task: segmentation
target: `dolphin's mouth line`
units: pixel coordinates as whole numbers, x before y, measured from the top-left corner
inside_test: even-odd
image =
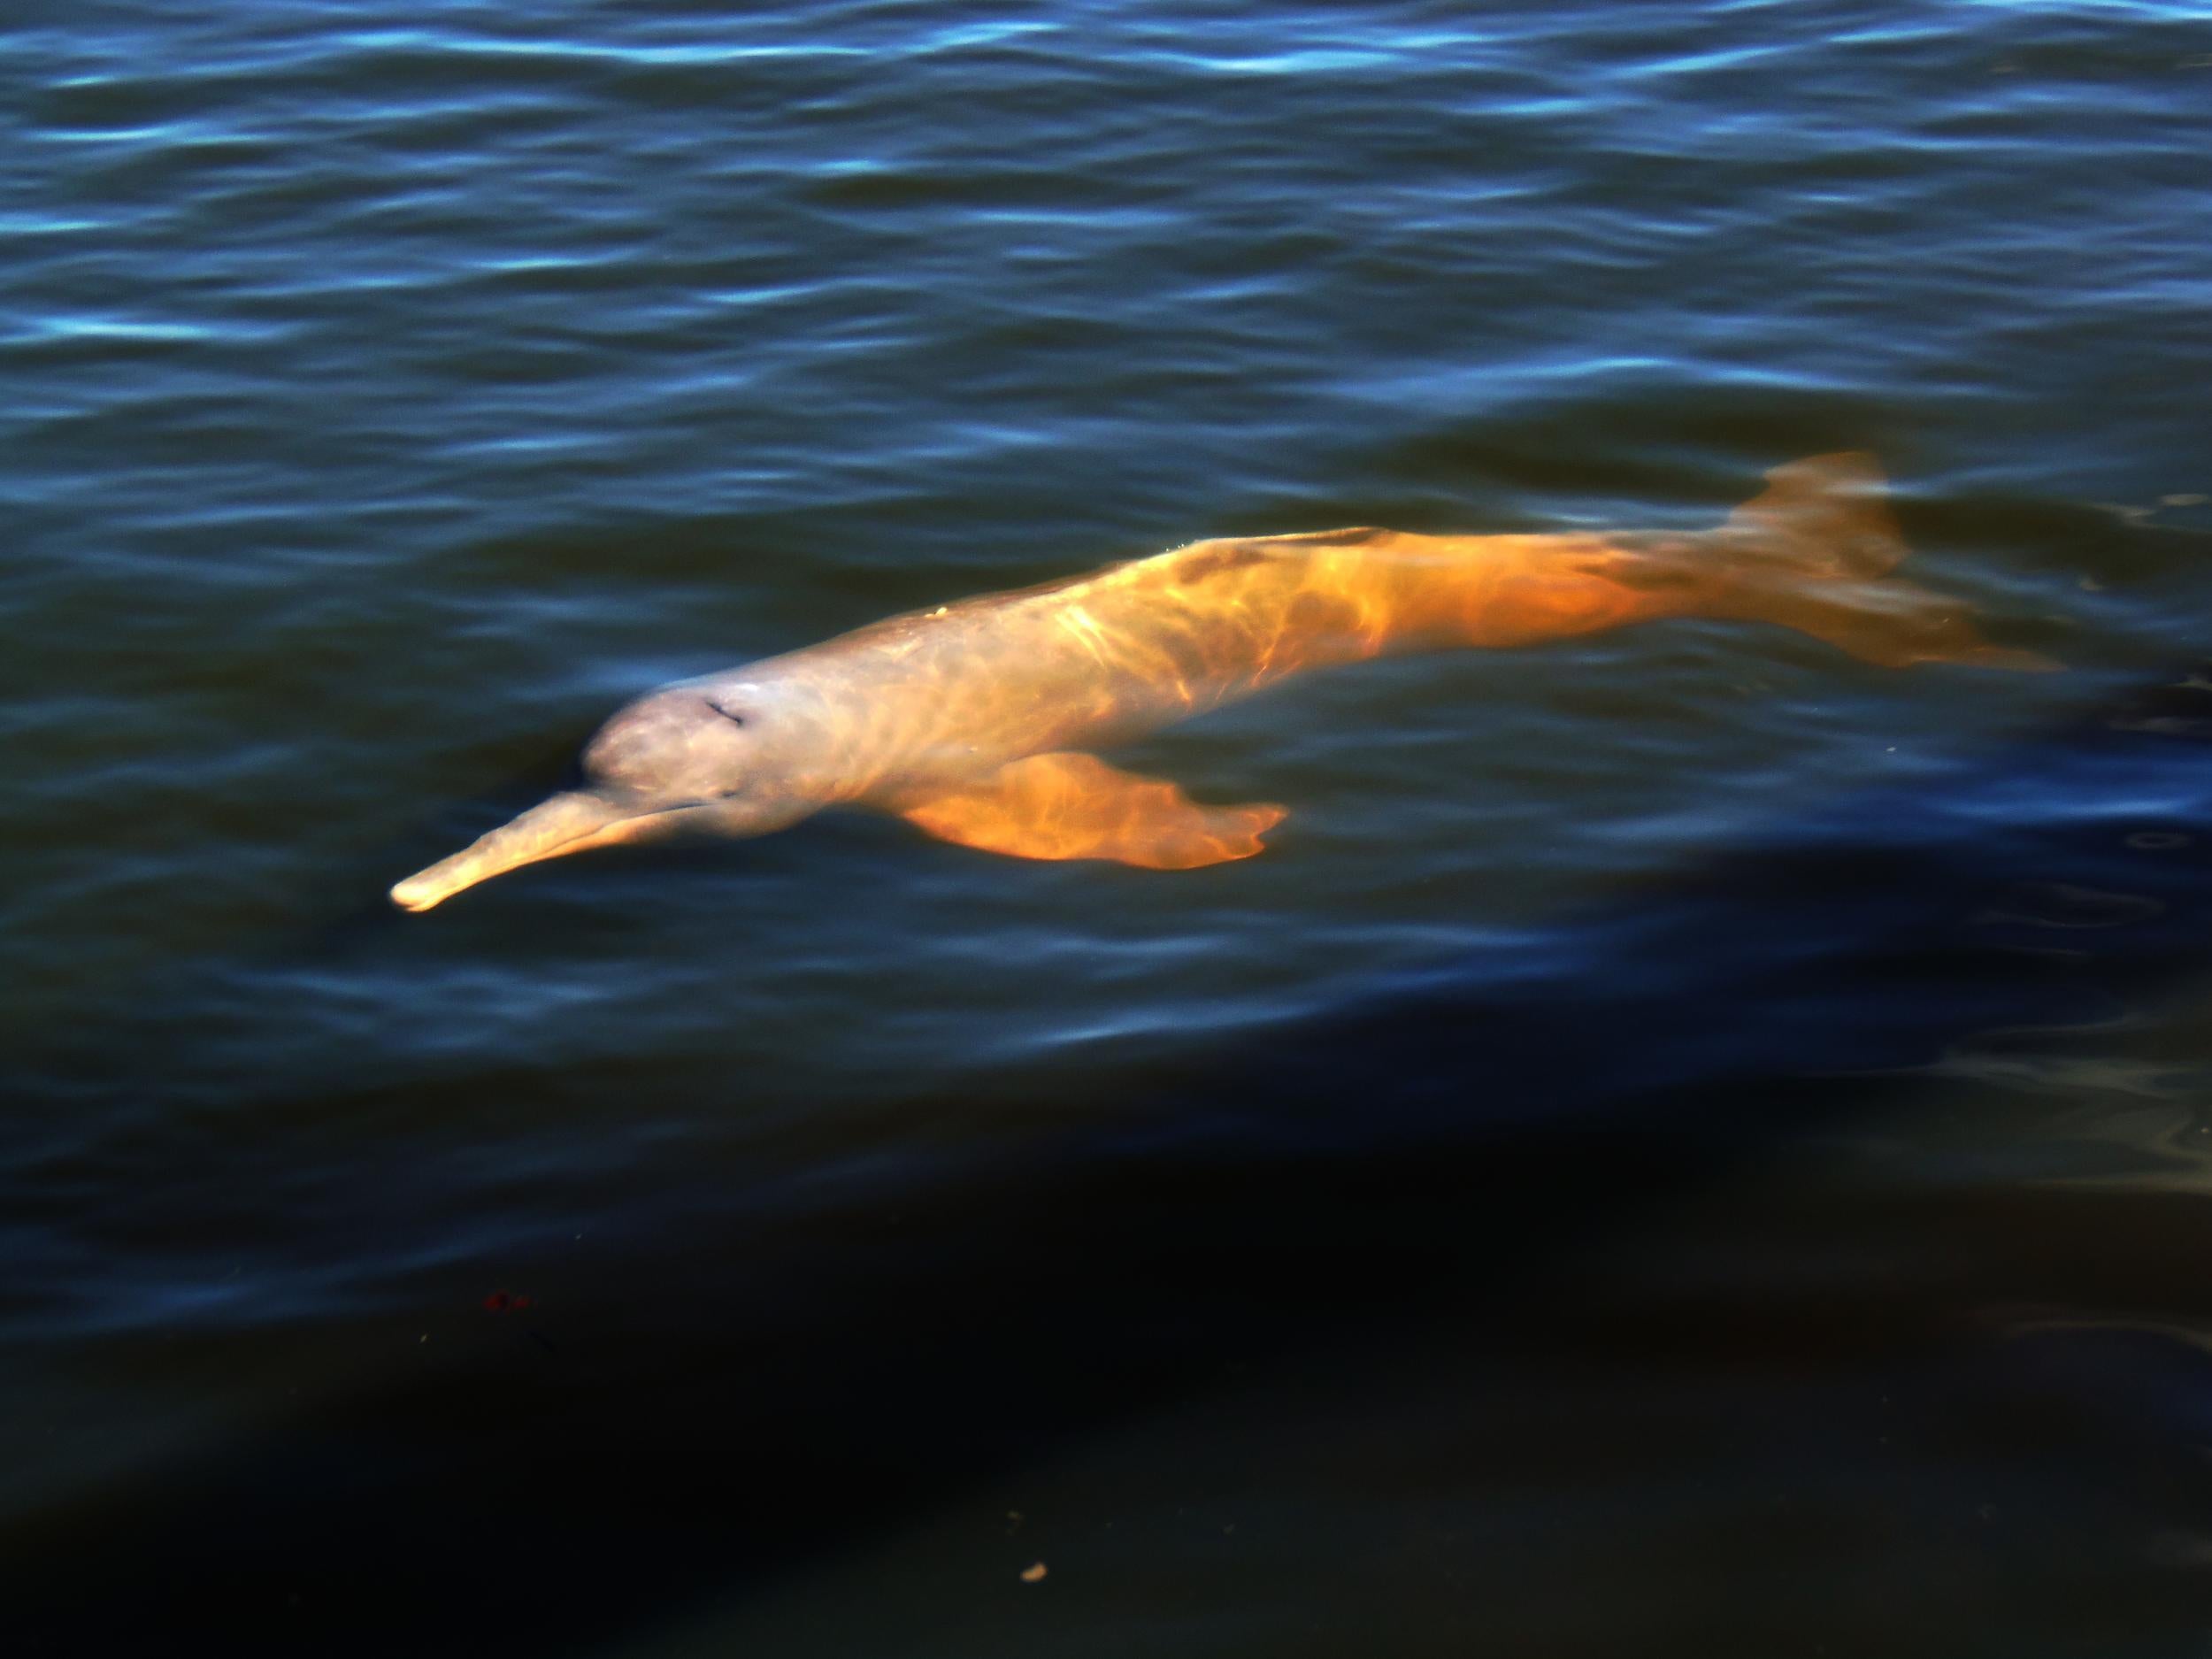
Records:
[[[468,847],[396,884],[388,895],[396,906],[413,912],[426,910],[457,893],[512,869],[598,847],[633,840],[649,833],[664,820],[691,810],[702,802],[624,815],[603,797],[581,791],[559,796],[484,834]]]
[[[576,850],[584,850],[583,843],[599,843],[608,838],[612,832],[630,824],[642,822],[663,814],[650,813],[618,820],[601,829],[580,832],[559,841],[549,844],[526,859],[518,861],[509,868],[521,867],[524,864],[540,862]]]

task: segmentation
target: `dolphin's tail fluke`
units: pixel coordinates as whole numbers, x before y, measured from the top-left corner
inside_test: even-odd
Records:
[[[1874,457],[1861,451],[1811,457],[1770,470],[1768,488],[1735,511],[1710,541],[1722,558],[1717,592],[1708,613],[1770,621],[1811,634],[1869,663],[1896,668],[1919,663],[1955,663],[2020,670],[2052,670],[2062,664],[2036,652],[1993,645],[1981,634],[1967,604],[1893,574],[1909,550],[1884,496],[1886,479]]]

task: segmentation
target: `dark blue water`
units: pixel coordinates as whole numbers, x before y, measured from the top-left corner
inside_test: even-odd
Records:
[[[2191,1653],[2212,1620],[2212,1165],[2207,618],[2212,614],[2212,14],[2182,4],[1270,5],[252,4],[18,8],[0,21],[0,1574],[32,1652],[163,1652],[182,1632],[283,1653]],[[1921,576],[2068,673],[1873,669],[1779,629],[1677,621],[1532,652],[1422,656],[1311,680],[1115,756],[1210,799],[1288,804],[1265,856],[1188,875],[995,859],[855,816],[746,843],[604,852],[520,872],[411,918],[383,891],[554,786],[581,737],[632,695],[893,613],[1217,535],[1374,523],[1430,532],[1708,526],[1799,455],[1856,447],[1883,457]]]

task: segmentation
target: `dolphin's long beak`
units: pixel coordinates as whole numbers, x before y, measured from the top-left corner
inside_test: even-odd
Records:
[[[668,812],[635,813],[589,790],[559,794],[480,838],[472,845],[403,880],[390,890],[390,898],[399,908],[418,912],[428,910],[462,890],[521,865],[650,834],[675,814]]]

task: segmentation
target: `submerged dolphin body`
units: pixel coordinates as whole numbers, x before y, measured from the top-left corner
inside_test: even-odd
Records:
[[[2045,657],[1987,643],[1962,605],[1889,574],[1906,554],[1871,456],[1843,452],[1774,468],[1766,490],[1709,532],[1433,537],[1370,528],[1204,542],[1032,589],[985,595],[889,619],[801,650],[657,690],[618,711],[590,741],[582,759],[588,787],[557,795],[391,889],[394,903],[419,911],[501,872],[553,856],[687,830],[740,836],[769,833],[834,804],[895,813],[941,840],[1043,860],[1099,857],[1150,868],[1187,869],[1253,856],[1285,810],[1271,803],[1202,807],[1171,783],[1119,772],[1092,754],[1313,670],[1417,649],[1527,646],[1645,620],[1692,616],[1765,621],[1800,629],[1881,666],[1951,661],[2016,669],[2055,666]]]

